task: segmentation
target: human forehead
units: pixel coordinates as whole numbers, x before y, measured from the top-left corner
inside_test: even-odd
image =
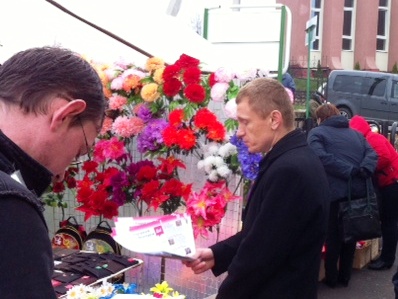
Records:
[[[254,106],[250,104],[249,99],[246,97],[245,96],[237,105],[237,116],[238,120],[241,119],[247,119],[249,120],[255,118],[263,118],[261,112],[257,110],[256,110]]]

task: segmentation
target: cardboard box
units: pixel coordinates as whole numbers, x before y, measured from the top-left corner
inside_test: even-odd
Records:
[[[324,260],[324,257],[322,257],[320,265],[320,269],[319,274],[318,281],[321,281],[325,276]]]
[[[362,248],[357,248],[355,252],[353,266],[354,269],[361,269],[367,265],[371,260],[371,253],[372,251],[371,242],[367,242]]]
[[[376,259],[379,255],[379,251],[380,245],[379,247],[380,242],[379,238],[375,238],[377,239],[372,239],[371,242],[371,260],[372,260]]]

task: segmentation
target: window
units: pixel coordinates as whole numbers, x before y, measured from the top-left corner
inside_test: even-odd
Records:
[[[354,19],[353,15],[354,7],[354,0],[345,0],[344,9],[343,29],[342,44],[342,49],[345,50],[352,50],[352,32]]]
[[[376,49],[380,51],[385,51],[387,50],[387,46],[388,24],[388,0],[379,0],[378,17],[377,38],[376,45]]]
[[[315,33],[315,38],[312,44],[312,50],[319,50],[320,48],[319,28],[320,22],[321,9],[322,5],[322,0],[311,0],[311,17],[317,16],[317,21]]]
[[[368,95],[371,96],[380,96],[380,97],[384,96],[386,88],[387,80],[384,78],[371,78],[367,77],[369,78],[365,78],[365,83],[363,87],[363,93]]]
[[[398,81],[393,81],[392,84],[391,97],[394,98],[398,98]]]
[[[353,93],[361,93],[363,82],[364,77],[357,76],[337,75],[335,79],[333,86],[333,90],[335,91]]]

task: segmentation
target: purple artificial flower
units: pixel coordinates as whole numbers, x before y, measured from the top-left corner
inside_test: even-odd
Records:
[[[144,166],[150,166],[154,167],[154,163],[152,161],[148,160],[143,160],[136,163],[132,163],[127,167],[127,171],[131,177],[135,177],[139,170]]]
[[[155,119],[150,121],[138,137],[137,142],[137,148],[140,153],[145,153],[148,151],[156,151],[162,147],[163,141],[162,133],[168,125],[167,121],[163,119]]]
[[[253,180],[256,178],[259,170],[259,164],[263,157],[259,152],[254,154],[249,152],[247,147],[245,143],[241,139],[237,137],[236,133],[230,138],[230,142],[237,147],[238,155],[238,159],[240,163],[243,176],[248,179]]]
[[[152,113],[147,105],[143,104],[137,109],[136,113],[137,117],[138,117],[143,120],[144,123],[148,123],[152,118]]]
[[[113,196],[112,195],[112,200],[118,204],[119,206],[123,205],[126,201],[126,195],[123,191],[124,188],[129,186],[129,180],[127,174],[121,171],[111,177],[110,182],[112,186]]]

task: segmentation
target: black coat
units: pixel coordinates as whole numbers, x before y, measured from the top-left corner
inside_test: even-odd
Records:
[[[324,121],[317,127],[311,130],[308,135],[308,142],[310,146],[320,158],[325,168],[328,178],[332,197],[331,201],[346,198],[348,194],[348,181],[353,169],[362,167],[366,169],[371,173],[375,171],[378,157],[376,153],[366,140],[362,134],[350,128],[348,121],[344,116],[332,116]],[[366,181],[358,176],[352,178],[352,198],[366,196]]]
[[[49,184],[51,179],[51,173],[26,154],[19,148],[0,131],[0,229],[0,299],[51,299],[56,297],[51,281],[54,261],[47,227],[43,214],[43,205],[37,196],[41,194]],[[21,172],[26,187],[8,176],[17,170]]]
[[[215,259],[215,266],[212,270],[214,274],[218,275],[228,270],[228,275],[220,287],[217,298],[228,299],[252,298],[271,299],[312,299],[317,298],[317,288],[322,246],[324,241],[327,226],[329,193],[327,178],[320,160],[308,146],[303,133],[296,129],[281,139],[265,157],[261,162],[259,175],[253,186],[249,200],[244,212],[242,230],[233,236],[212,246]]]

